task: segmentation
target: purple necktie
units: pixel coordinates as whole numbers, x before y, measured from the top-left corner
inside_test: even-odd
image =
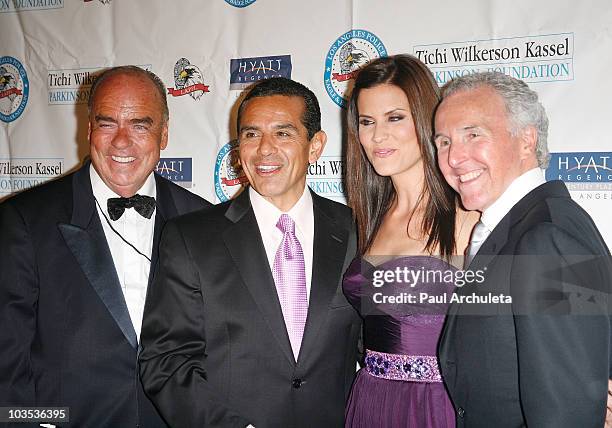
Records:
[[[295,222],[286,214],[282,214],[276,226],[284,235],[276,253],[273,268],[273,275],[293,353],[296,361],[298,357],[306,321],[308,308],[305,272],[305,266],[303,250],[295,234]]]

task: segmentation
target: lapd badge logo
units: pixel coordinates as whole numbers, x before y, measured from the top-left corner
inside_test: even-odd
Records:
[[[386,48],[380,39],[372,33],[366,30],[350,30],[339,37],[332,45],[327,54],[325,63],[324,82],[326,91],[332,100],[340,107],[345,107],[350,94],[350,81],[355,77],[358,70],[375,58],[387,56]]]
[[[248,181],[244,172],[240,166],[238,160],[238,140],[233,140],[223,146],[220,150],[216,158],[216,163],[214,173],[214,183],[216,195],[220,202],[224,202],[233,198],[244,186]]]
[[[198,67],[192,64],[185,58],[180,58],[176,63],[174,69],[174,74],[175,88],[168,88],[168,93],[174,97],[183,96],[188,94],[195,100],[199,100],[204,93],[209,92],[209,86],[204,84],[202,73]]]
[[[8,56],[0,57],[0,120],[7,123],[16,120],[23,112],[26,106],[29,96],[29,83],[26,71],[22,64],[15,58]]]
[[[225,0],[226,3],[232,6],[239,8],[243,8],[248,6],[254,3],[257,0]]]

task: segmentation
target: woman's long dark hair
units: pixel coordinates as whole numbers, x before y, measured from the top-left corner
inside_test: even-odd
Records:
[[[357,101],[361,90],[385,84],[395,85],[404,91],[408,100],[423,162],[425,183],[416,205],[425,203],[425,209],[422,222],[420,226],[423,236],[428,236],[425,250],[432,254],[438,247],[442,256],[449,258],[455,251],[455,232],[456,194],[446,182],[437,165],[435,148],[432,142],[433,116],[435,108],[439,101],[439,89],[430,71],[422,62],[410,55],[395,55],[374,60],[358,72],[348,107],[348,137],[346,179],[348,199],[348,205],[352,208],[356,220],[359,243],[358,252],[362,255],[369,249],[386,213],[397,196],[390,177],[384,177],[377,174],[367,158],[359,141],[359,116]]]

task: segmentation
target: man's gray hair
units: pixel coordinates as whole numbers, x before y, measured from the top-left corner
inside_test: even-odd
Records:
[[[489,86],[501,96],[505,104],[511,129],[508,130],[515,136],[523,129],[528,126],[534,126],[537,132],[536,157],[540,168],[545,169],[550,159],[547,143],[548,119],[544,108],[538,99],[537,93],[529,88],[525,82],[498,72],[483,72],[466,75],[456,78],[447,83],[442,89],[442,99],[460,91],[476,89],[483,86]]]
[[[165,122],[167,122],[169,118],[169,111],[167,103],[166,90],[164,83],[157,75],[152,72],[133,65],[126,65],[124,66],[118,66],[107,69],[98,76],[92,85],[90,90],[90,94],[88,102],[88,111],[91,112],[95,95],[98,89],[105,80],[112,76],[121,74],[128,75],[135,75],[148,80],[155,86],[160,98],[160,107],[162,111],[162,117]]]

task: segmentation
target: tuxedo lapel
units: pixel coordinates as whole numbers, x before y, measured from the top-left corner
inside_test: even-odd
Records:
[[[137,337],[130,318],[128,310],[105,235],[99,218],[96,214],[95,202],[89,177],[89,162],[73,176],[73,210],[70,224],[60,223],[58,227],[65,241],[91,285],[108,310],[128,341],[133,347],[137,349]]]
[[[324,211],[322,198],[311,192],[313,200],[314,228],[313,260],[310,295],[307,319],[299,357],[300,363],[308,356],[308,352],[317,347],[319,330],[326,320],[331,301],[338,287],[348,242],[348,231],[342,228],[338,228],[330,215]]]
[[[226,213],[226,217],[235,224],[224,232],[223,238],[238,271],[247,287],[259,310],[265,318],[272,333],[286,357],[293,365],[295,362],[276,289],[257,222],[248,195],[248,189],[245,189],[231,204]]]
[[[175,217],[178,213],[167,183],[159,175],[154,174],[156,185],[156,209],[154,229],[151,258],[150,270],[148,280],[148,286],[150,286],[153,279],[155,268],[158,260],[159,250],[159,244],[163,227],[168,219]]]

